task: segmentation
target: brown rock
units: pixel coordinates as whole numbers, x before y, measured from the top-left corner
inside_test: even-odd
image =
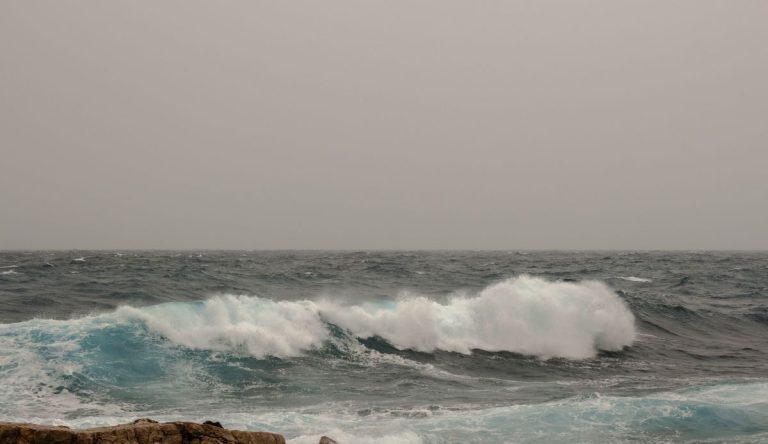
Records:
[[[46,426],[42,425],[0,422],[0,444],[286,444],[283,435],[265,432],[250,432],[226,429],[212,425],[187,422],[175,422],[161,423],[148,419],[139,419],[130,424],[88,429],[74,430],[64,427]]]
[[[326,436],[322,436],[319,442],[319,444],[338,444],[337,441],[333,440],[333,439]]]

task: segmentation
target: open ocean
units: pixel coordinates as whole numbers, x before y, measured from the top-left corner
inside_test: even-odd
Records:
[[[714,252],[244,252],[37,251],[0,253],[0,421],[30,422],[85,427],[123,423],[142,416],[163,420],[218,420],[227,428],[282,432],[291,443],[315,443],[323,433],[345,443],[447,443],[492,442],[543,443],[768,442],[768,253]]]

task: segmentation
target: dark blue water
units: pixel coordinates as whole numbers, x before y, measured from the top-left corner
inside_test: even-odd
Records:
[[[228,427],[284,432],[291,442],[315,442],[322,433],[346,442],[768,442],[768,253],[550,252],[133,252],[0,252],[0,421],[26,421],[84,426],[111,424],[149,415],[157,419],[218,420]]]

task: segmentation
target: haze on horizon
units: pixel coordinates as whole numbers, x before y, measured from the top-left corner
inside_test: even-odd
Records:
[[[0,5],[0,249],[283,249],[767,249],[768,237],[768,2],[759,1],[465,1],[198,1],[130,2],[5,0]]]

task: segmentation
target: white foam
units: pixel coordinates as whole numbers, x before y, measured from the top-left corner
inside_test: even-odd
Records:
[[[0,272],[0,275],[6,275],[21,274],[12,269],[8,269],[10,270],[7,270]]]
[[[768,411],[768,405],[764,402],[768,389],[768,384],[763,382],[748,384],[728,384],[649,394],[644,396],[612,396],[593,393],[548,402],[487,407],[468,405],[455,405],[450,408],[431,409],[424,406],[374,409],[369,415],[359,415],[359,409],[368,407],[371,403],[328,402],[297,409],[274,407],[255,407],[246,411],[206,410],[206,405],[194,413],[172,414],[135,410],[56,419],[42,416],[10,417],[0,416],[0,420],[26,421],[64,425],[74,428],[83,428],[128,423],[137,417],[148,416],[160,421],[202,421],[213,417],[228,428],[244,430],[270,430],[283,433],[290,444],[317,443],[321,435],[331,436],[341,444],[370,443],[414,444],[424,442],[575,442],[583,443],[624,442],[765,442],[764,419]],[[713,413],[718,420],[712,421]]]
[[[40,422],[68,412],[83,411],[105,413],[114,413],[120,410],[118,406],[87,400],[64,388],[67,384],[66,378],[82,370],[79,365],[66,357],[67,353],[77,349],[83,333],[94,327],[91,323],[92,317],[81,320],[64,321],[46,320],[34,320],[13,324],[0,324],[0,382],[0,420],[20,422]],[[41,331],[47,332],[51,335],[42,335],[41,343],[36,338]],[[46,350],[45,357],[38,352],[42,347]],[[57,341],[51,341],[49,337],[58,337]]]
[[[578,283],[554,282],[528,276],[520,276],[490,286],[475,295],[456,295],[443,304],[420,295],[403,295],[398,301],[350,306],[334,301],[274,301],[257,297],[222,295],[196,304],[172,303],[143,308],[123,307],[116,312],[120,318],[142,320],[149,330],[179,345],[200,349],[243,352],[258,357],[270,356],[291,357],[321,346],[330,336],[325,321],[333,323],[358,338],[381,337],[397,348],[429,352],[440,350],[469,354],[473,349],[514,352],[542,357],[590,358],[600,350],[618,350],[633,343],[636,336],[634,317],[624,302],[604,284],[593,280]]]
[[[405,297],[388,307],[377,305],[341,307],[332,303],[321,304],[323,317],[333,323],[349,330],[358,337],[380,336],[398,348],[430,352],[437,349],[468,354],[474,349],[490,351],[508,351],[544,357],[561,357],[579,359],[592,357],[600,350],[618,350],[631,344],[636,338],[634,317],[624,302],[604,284],[596,281],[586,281],[578,283],[554,282],[528,276],[520,276],[490,286],[473,296],[457,296],[442,304],[423,296]]]
[[[322,345],[328,335],[328,331],[318,314],[315,304],[310,301],[274,301],[255,297],[224,295],[211,298],[200,304],[171,303],[142,308],[122,307],[116,312],[119,317],[142,320],[150,330],[177,344],[191,348],[224,351],[239,351],[258,357],[270,356],[285,357],[297,356],[303,352]]]
[[[316,444],[320,436],[324,435],[331,437],[340,444],[420,444],[424,442],[414,431],[403,431],[381,434],[380,432],[375,434],[354,433],[336,428],[331,428],[322,432],[299,436],[286,441],[291,444]]]
[[[636,282],[647,283],[652,282],[652,280],[647,278],[638,277],[632,276],[629,276],[625,277],[618,277],[618,279],[621,279],[627,281]]]
[[[258,357],[294,357],[320,347],[333,338],[326,323],[332,323],[347,331],[351,337],[365,338],[379,336],[398,349],[411,349],[427,352],[442,350],[468,354],[474,349],[515,352],[544,358],[557,357],[580,359],[592,357],[600,350],[618,350],[631,344],[637,335],[632,314],[624,302],[606,285],[598,281],[571,282],[553,282],[529,276],[520,276],[494,284],[473,295],[454,295],[441,303],[425,296],[404,294],[398,300],[352,305],[330,300],[277,301],[251,296],[220,295],[198,303],[169,303],[139,308],[124,306],[113,313],[66,321],[28,321],[23,328],[43,327],[47,329],[65,329],[67,338],[81,329],[87,330],[116,323],[139,321],[152,333],[161,336],[173,344],[189,348],[240,353]]]
[[[6,266],[0,266],[0,269],[11,269],[16,268],[19,266],[17,265],[8,265]]]

